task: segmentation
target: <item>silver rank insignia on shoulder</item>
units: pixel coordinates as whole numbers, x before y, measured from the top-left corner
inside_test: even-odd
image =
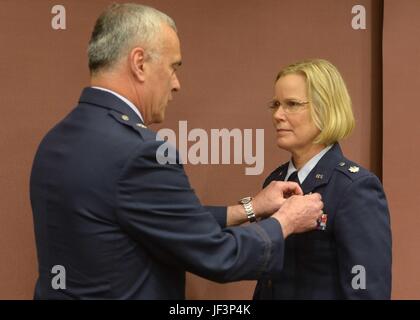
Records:
[[[317,228],[315,229],[323,231],[326,230],[327,225],[327,221],[328,217],[327,214],[323,213],[319,219],[317,221]]]
[[[357,166],[351,166],[348,170],[353,173],[355,173],[359,172],[360,168]]]
[[[339,165],[341,167],[345,166],[345,162],[340,162]]]

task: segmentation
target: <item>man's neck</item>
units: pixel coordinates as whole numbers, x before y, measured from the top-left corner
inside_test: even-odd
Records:
[[[127,89],[120,85],[122,83],[126,83],[124,79],[118,79],[120,78],[116,75],[112,75],[112,81],[108,79],[109,77],[98,75],[100,76],[92,76],[90,82],[90,86],[93,87],[98,87],[110,90],[117,93],[126,98],[132,102],[136,105],[137,105],[136,101],[135,101],[134,97],[131,96]]]
[[[94,76],[91,77],[90,86],[111,91],[115,94],[119,95],[133,109],[140,117],[145,124],[147,124],[144,117],[144,113],[140,106],[138,102],[139,98],[136,94],[132,94],[132,92],[135,92],[134,84],[132,90],[130,90],[130,86],[122,85],[120,84],[133,83],[128,79],[123,79],[116,74],[112,74],[112,76],[108,77],[104,75]]]

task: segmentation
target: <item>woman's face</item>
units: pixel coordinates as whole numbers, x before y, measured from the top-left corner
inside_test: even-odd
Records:
[[[288,74],[280,78],[275,85],[275,94],[272,107],[273,111],[273,122],[276,130],[277,146],[290,152],[297,152],[310,148],[314,140],[320,132],[313,122],[310,111],[311,106],[308,99],[307,92],[306,80],[304,76],[299,74]]]

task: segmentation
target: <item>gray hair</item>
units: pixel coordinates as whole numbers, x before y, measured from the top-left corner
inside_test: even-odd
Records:
[[[96,21],[89,43],[88,50],[89,68],[91,73],[95,73],[101,69],[105,69],[113,66],[123,55],[128,53],[133,48],[138,45],[144,46],[148,58],[158,58],[159,51],[157,38],[160,34],[162,24],[166,24],[177,32],[176,26],[172,18],[161,12],[153,8],[143,5],[127,3],[128,4],[113,4],[106,9]]]

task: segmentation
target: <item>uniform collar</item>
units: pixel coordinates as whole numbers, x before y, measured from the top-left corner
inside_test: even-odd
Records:
[[[83,89],[81,96],[78,103],[85,103],[93,105],[104,108],[110,109],[118,112],[129,117],[129,118],[134,120],[143,124],[142,118],[123,100],[114,94],[110,92],[90,87],[86,87],[88,88]]]
[[[301,187],[305,195],[311,192],[316,188],[320,186],[328,183],[333,171],[338,167],[343,164],[345,160],[339,144],[335,143],[322,157],[309,173],[303,182]],[[264,187],[273,180],[286,181],[286,175],[288,174],[289,162],[287,162],[275,170],[270,175],[266,180]]]
[[[312,192],[316,188],[329,182],[332,173],[339,164],[339,163],[343,161],[344,157],[339,144],[335,143],[325,154],[318,162],[308,175],[305,180],[302,184],[302,189],[305,194]]]
[[[112,94],[116,96],[124,102],[139,116],[142,121],[143,122],[144,122],[143,118],[140,112],[136,106],[129,100],[125,97],[109,89],[96,86],[90,88],[101,90]]]
[[[329,145],[331,146],[328,146],[322,150],[308,161],[298,172],[298,177],[301,184],[303,183],[309,174],[312,170],[317,164],[320,160],[333,146],[334,145]],[[289,161],[287,175],[286,173],[285,180],[287,180],[290,176],[291,174],[297,170],[294,165],[293,161]]]

